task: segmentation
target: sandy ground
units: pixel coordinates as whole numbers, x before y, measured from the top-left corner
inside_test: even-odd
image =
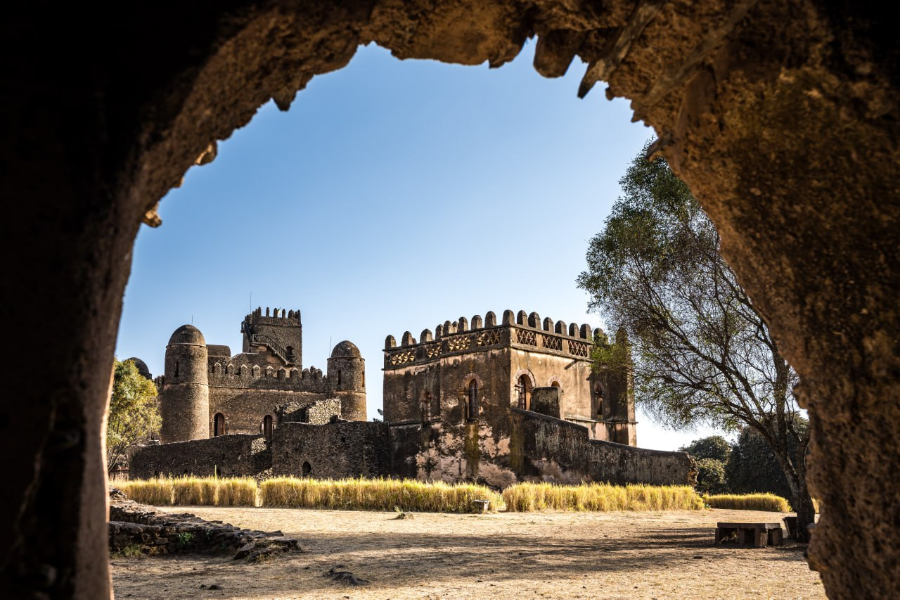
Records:
[[[742,549],[712,544],[716,521],[780,521],[783,514],[718,510],[654,513],[548,513],[477,515],[419,514],[399,521],[393,513],[250,508],[173,507],[171,512],[192,512],[204,518],[221,520],[241,527],[271,531],[276,530],[298,537],[305,552],[283,556],[261,564],[234,563],[229,557],[192,555],[112,560],[116,598],[153,599],[208,598],[259,599],[316,598],[359,599],[558,598],[826,598],[818,574],[809,571],[802,555],[803,547],[788,541],[782,548]],[[357,587],[331,580],[326,573],[337,565],[370,582],[367,586]],[[222,590],[210,591],[200,586],[219,585]]]

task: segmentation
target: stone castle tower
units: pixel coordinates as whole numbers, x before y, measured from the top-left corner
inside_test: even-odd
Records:
[[[161,397],[161,409],[162,423],[160,438],[161,443],[208,438],[209,424],[208,348],[202,333],[193,325],[183,325],[173,333],[166,348],[165,361],[165,390]]]
[[[296,410],[328,400],[334,405],[340,404],[339,418],[355,421],[366,421],[365,361],[356,345],[345,340],[335,346],[327,363],[327,374],[314,367],[302,368],[302,324],[299,310],[259,308],[246,316],[240,325],[243,337],[242,352],[232,357],[229,346],[207,344],[201,332],[193,325],[183,325],[173,333],[166,348],[165,376],[157,379],[163,424],[159,438],[162,443],[196,440],[228,434],[271,434],[277,422],[276,407],[290,405]]]

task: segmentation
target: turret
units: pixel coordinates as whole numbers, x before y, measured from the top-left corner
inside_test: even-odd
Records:
[[[160,441],[166,443],[209,438],[208,348],[201,332],[193,325],[184,325],[173,332],[166,349],[165,362],[165,384],[160,396],[160,403],[162,422]]]
[[[341,415],[343,419],[358,421],[365,421],[367,417],[366,412],[365,363],[357,346],[350,341],[342,341],[334,347],[331,356],[327,362],[328,379],[335,397],[341,399]]]

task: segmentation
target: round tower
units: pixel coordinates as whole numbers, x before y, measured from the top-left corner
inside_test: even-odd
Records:
[[[357,346],[351,342],[345,340],[335,346],[327,363],[328,378],[334,397],[341,399],[341,417],[347,420],[360,421],[367,421],[366,407],[365,362]]]
[[[160,443],[167,443],[209,438],[209,430],[208,348],[201,332],[193,325],[182,325],[172,334],[166,349],[164,386],[160,396],[162,423],[160,434]]]

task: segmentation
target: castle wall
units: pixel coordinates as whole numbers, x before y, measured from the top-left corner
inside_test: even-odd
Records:
[[[614,484],[644,483],[654,485],[692,485],[696,483],[696,470],[694,462],[686,453],[657,451],[590,439],[586,428],[569,422],[513,408],[511,412],[512,434],[510,445],[511,467],[523,481],[546,481],[563,484],[577,484],[582,481],[607,482]]]
[[[321,393],[232,388],[210,388],[209,398],[208,433],[209,437],[214,437],[214,416],[220,412],[225,418],[225,434],[260,434],[264,417],[268,415],[275,419],[275,407],[292,402],[303,404],[309,404],[327,399],[327,394]]]
[[[572,358],[515,347],[511,353],[511,387],[509,392],[514,404],[517,397],[515,387],[518,383],[519,375],[527,373],[532,377],[534,388],[549,387],[557,383],[561,391],[560,402],[560,411],[563,419],[570,415],[588,418],[597,418],[593,414],[593,406],[590,381],[592,374],[592,364],[585,360],[573,360]]]
[[[129,466],[129,476],[134,479],[147,479],[158,475],[179,477],[187,474],[199,476],[213,476],[218,468],[218,476],[253,476],[264,472],[271,467],[271,454],[262,435],[229,435],[214,438],[147,446],[141,447],[132,454]]]
[[[379,422],[340,422],[321,426],[301,423],[284,423],[275,430],[272,446],[272,475],[323,478],[366,477],[389,476],[392,472],[389,433],[389,425]]]

